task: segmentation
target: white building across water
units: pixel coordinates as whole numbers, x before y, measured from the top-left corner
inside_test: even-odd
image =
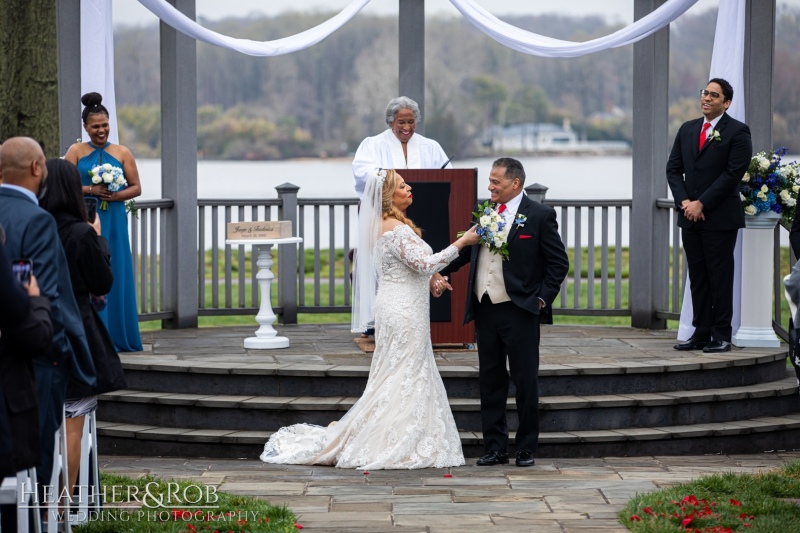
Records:
[[[558,153],[582,153],[607,154],[630,153],[631,145],[625,141],[590,141],[579,138],[577,134],[572,128],[568,119],[564,119],[562,126],[549,123],[527,123],[504,126],[493,126],[485,131],[481,138],[481,143],[484,148],[490,148],[494,154]]]

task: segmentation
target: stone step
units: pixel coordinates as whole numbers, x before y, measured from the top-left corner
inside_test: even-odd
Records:
[[[794,449],[800,437],[800,411],[782,416],[760,417],[725,423],[714,423],[593,431],[544,432],[540,434],[538,457],[569,457],[643,455],[694,453],[728,453],[730,449],[738,453],[755,453],[759,451],[782,449]],[[273,431],[180,428],[107,422],[97,421],[100,453],[254,458],[258,456]],[[475,457],[483,452],[483,440],[481,432],[459,432],[466,457]],[[510,436],[513,445],[513,431]]]
[[[543,430],[553,431],[586,430],[610,430],[705,422],[718,423],[767,415],[782,415],[796,410],[798,389],[796,379],[785,371],[785,378],[778,381],[735,387],[654,393],[615,394],[583,396],[570,395],[540,397],[540,423]],[[269,396],[186,394],[132,390],[124,390],[101,395],[98,417],[107,422],[150,423],[158,425],[175,425],[213,430],[224,428],[235,430],[256,427],[269,430],[300,422],[324,425],[341,417],[359,398],[351,396]],[[480,400],[472,398],[449,398],[450,404],[458,427],[467,430],[480,429]],[[516,416],[509,416],[509,427],[516,428]],[[509,411],[516,410],[515,400],[508,398]]]
[[[121,355],[130,388],[143,391],[172,393],[177,392],[199,395],[219,395],[340,397],[359,396],[365,387],[370,366],[363,364],[279,363],[214,360],[183,359],[167,355]],[[690,353],[663,359],[642,359],[604,363],[585,362],[578,364],[541,364],[539,373],[540,393],[544,396],[572,395],[583,396],[603,395],[611,392],[622,395],[696,390],[751,385],[779,380],[784,377],[786,353],[763,354],[744,351],[734,351],[710,356]],[[445,364],[440,357],[436,363],[450,398],[479,398],[477,355],[459,361],[474,363],[461,365]],[[513,397],[513,385],[509,393]]]

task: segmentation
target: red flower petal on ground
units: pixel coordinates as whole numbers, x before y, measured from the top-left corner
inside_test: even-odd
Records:
[[[445,478],[451,478],[453,477],[452,474],[448,473],[446,473],[442,476]]]
[[[741,506],[741,502],[738,501],[732,498],[731,497],[730,502],[731,504],[735,506]]]
[[[751,527],[751,524],[749,523],[744,523],[743,526],[746,527]]]
[[[364,475],[369,475],[369,472],[368,471],[364,471],[363,474]]]
[[[649,515],[653,515],[655,514],[652,509],[652,508],[648,506],[649,507],[644,507],[643,510],[644,513]]]
[[[693,521],[693,518],[691,517],[686,517],[688,518],[684,518],[681,523],[681,526],[685,528],[687,526]]]
[[[297,524],[296,522],[295,526],[297,530],[298,528],[298,530],[303,529],[303,526],[301,524]]]
[[[631,521],[641,521],[641,517],[637,515],[633,514],[630,518]]]

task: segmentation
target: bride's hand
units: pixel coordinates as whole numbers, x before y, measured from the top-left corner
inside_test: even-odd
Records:
[[[480,241],[480,236],[477,232],[477,228],[474,224],[470,229],[461,236],[454,244],[460,249],[466,246],[470,246],[476,244]]]
[[[440,297],[442,293],[446,290],[452,291],[453,287],[449,284],[447,276],[443,276],[439,273],[435,273],[432,277],[429,283],[430,293],[435,297]]]

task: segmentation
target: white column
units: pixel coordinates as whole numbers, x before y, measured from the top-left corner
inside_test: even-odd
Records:
[[[742,244],[741,324],[731,340],[738,347],[755,347],[776,348],[781,345],[772,328],[773,258],[773,234],[775,226],[780,220],[780,214],[767,212],[756,216],[746,216],[746,227],[743,231]]]

